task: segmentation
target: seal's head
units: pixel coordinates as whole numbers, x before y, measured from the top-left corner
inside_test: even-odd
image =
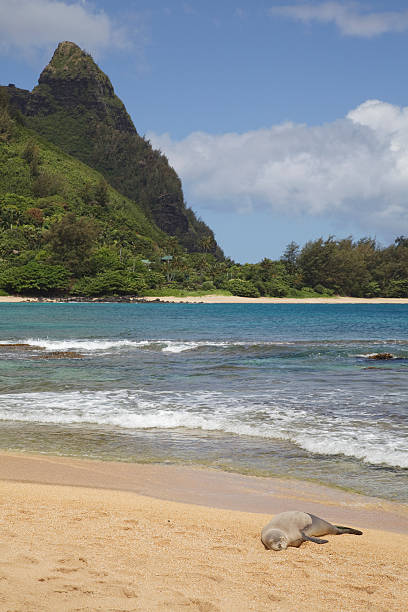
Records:
[[[288,540],[284,532],[278,529],[270,529],[267,533],[266,541],[263,543],[268,547],[266,548],[272,549],[278,551],[286,549],[288,545]]]

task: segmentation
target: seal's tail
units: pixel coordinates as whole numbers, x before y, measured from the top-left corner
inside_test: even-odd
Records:
[[[358,530],[351,528],[343,526],[335,525],[339,531],[339,534],[343,534],[348,533],[346,534],[362,535],[362,532]]]

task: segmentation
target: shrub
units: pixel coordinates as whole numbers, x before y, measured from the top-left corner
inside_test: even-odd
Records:
[[[12,228],[14,225],[19,223],[21,219],[21,213],[17,206],[13,205],[0,205],[0,225],[6,228]]]
[[[287,295],[290,289],[289,285],[284,281],[281,278],[277,277],[268,282],[265,287],[267,295],[274,297],[283,297]]]
[[[92,254],[90,260],[90,264],[93,272],[99,273],[110,270],[116,270],[124,267],[120,259],[117,249],[114,247],[102,246],[95,250]]]
[[[95,199],[97,204],[103,207],[107,206],[107,205],[109,201],[108,184],[105,179],[101,179],[97,185],[95,189]]]
[[[78,276],[89,271],[89,261],[94,241],[97,235],[99,228],[97,224],[92,218],[82,217],[76,217],[73,213],[69,213],[53,224],[47,234],[46,239],[55,260],[70,269],[72,273]]]
[[[226,284],[225,288],[229,291],[234,295],[246,297],[260,297],[260,294],[257,288],[249,281],[238,279],[230,279]]]
[[[23,160],[24,158],[30,167],[31,177],[39,177],[39,166],[41,162],[39,152],[39,148],[37,144],[36,144],[34,140],[30,140],[27,144],[22,154]]]
[[[0,287],[8,291],[18,293],[30,295],[33,294],[47,294],[62,291],[68,289],[69,279],[69,273],[63,266],[57,265],[52,265],[35,262],[31,262],[22,266],[14,266],[7,269],[0,275]]]
[[[62,182],[61,178],[57,175],[50,174],[46,172],[41,172],[33,182],[32,187],[33,194],[37,197],[45,197],[57,194],[62,190]]]
[[[396,298],[403,298],[408,297],[408,280],[404,279],[394,279],[389,282],[386,288],[386,296]]]
[[[36,225],[42,225],[44,218],[43,212],[40,208],[34,207],[27,209],[25,214],[28,219],[29,223],[33,223]]]
[[[154,289],[160,287],[161,287],[165,284],[166,280],[165,275],[160,272],[149,270],[146,275],[146,279],[145,279],[147,283],[149,288]]]
[[[362,292],[364,296],[364,297],[371,298],[377,297],[381,296],[381,289],[379,284],[375,281],[370,281],[362,288]]]
[[[321,284],[317,284],[313,289],[314,292],[319,294],[326,295],[333,295],[334,293],[334,291],[325,287]]]
[[[132,274],[125,271],[117,270],[112,270],[100,273],[93,277],[84,277],[75,283],[73,288],[73,292],[80,295],[92,295],[96,296],[105,295],[124,295],[128,294],[137,295],[143,294],[147,288],[145,281],[140,275]]]
[[[213,282],[211,281],[204,281],[201,286],[204,291],[210,291],[215,290],[215,286]]]

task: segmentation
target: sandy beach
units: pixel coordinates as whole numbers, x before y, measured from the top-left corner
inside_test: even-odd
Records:
[[[0,303],[11,303],[32,302],[38,302],[37,298],[26,297],[18,296],[0,296]]]
[[[168,296],[159,298],[151,297],[143,298],[148,301],[153,301],[159,299],[165,301],[177,303],[214,303],[261,304],[332,304],[408,304],[408,298],[363,298],[343,297],[339,296],[331,298],[270,298],[266,297],[254,298],[235,296],[211,295],[197,297],[193,296],[185,297]]]
[[[194,610],[202,612],[283,610],[402,611],[408,609],[408,571],[406,561],[408,541],[408,507],[310,483],[260,478],[185,467],[85,461],[76,459],[12,454],[1,454],[0,459],[1,514],[2,523],[0,585],[0,610],[17,612],[85,610]],[[364,530],[363,536],[328,536],[329,543],[324,545],[310,543],[278,553],[264,549],[259,538],[260,530],[273,514],[286,509],[300,509]]]
[[[236,296],[214,295],[205,295],[203,296],[187,296],[183,297],[171,296],[151,296],[135,298],[135,301],[141,299],[148,302],[160,301],[174,303],[194,303],[217,304],[253,304],[322,304],[408,304],[408,298],[358,298],[338,296],[327,298],[272,298],[266,297],[252,298]],[[0,303],[38,302],[39,299],[32,297],[10,296],[0,296]],[[41,302],[54,302],[59,301],[53,299],[41,298]]]

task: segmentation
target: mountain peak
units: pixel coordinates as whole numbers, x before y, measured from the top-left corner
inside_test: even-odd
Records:
[[[90,55],[73,42],[65,41],[58,45],[51,60],[41,73],[38,84],[32,92],[10,88],[10,98],[26,119],[27,125],[68,153],[101,172],[113,187],[141,206],[162,231],[178,238],[189,251],[200,251],[202,238],[210,238],[215,253],[217,246],[211,231],[203,222],[197,219],[191,210],[186,209],[180,179],[161,153],[152,149],[150,143],[139,135],[124,105],[116,95],[108,76],[99,68]]]
[[[74,80],[97,81],[99,86],[104,85],[108,93],[113,94],[113,88],[109,79],[96,64],[90,54],[89,54],[74,43],[69,41],[60,42],[51,60],[41,73],[39,80],[39,84],[49,83],[56,80]]]
[[[121,126],[126,130],[134,131],[134,127],[122,104],[116,96],[110,80],[94,61],[91,55],[72,42],[64,41],[59,44],[54,53],[51,60],[41,73],[38,84],[33,90],[34,96],[41,100],[41,106],[51,112],[57,109],[76,109],[74,114],[83,113],[83,109],[92,110],[97,114],[100,121],[113,121],[117,126]]]
[[[73,42],[69,41],[63,41],[59,43],[55,53],[61,53],[65,55],[66,55],[72,51],[76,51],[82,53],[84,53],[83,52],[77,44]]]

